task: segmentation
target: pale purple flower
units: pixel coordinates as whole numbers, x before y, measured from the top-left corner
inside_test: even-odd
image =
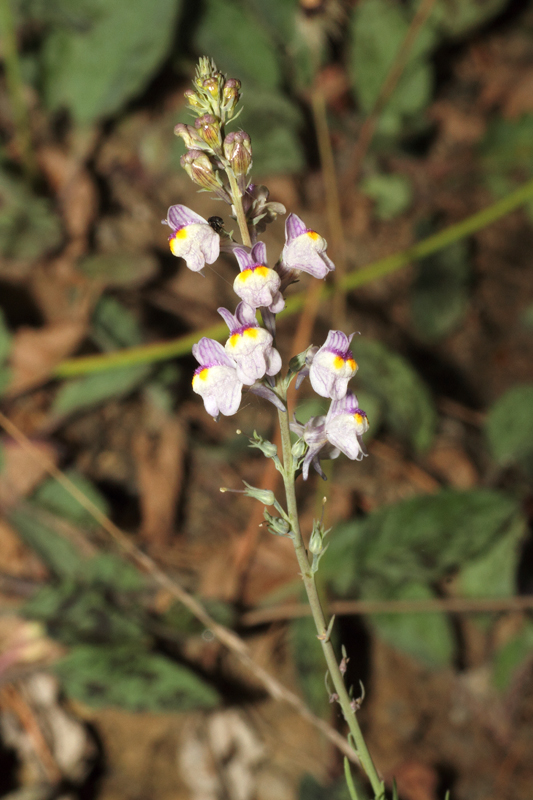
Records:
[[[202,397],[207,412],[217,420],[220,413],[228,416],[235,414],[240,406],[243,382],[238,378],[235,360],[230,358],[220,343],[204,336],[197,344],[193,345],[192,352],[200,365],[195,371],[192,381],[193,391]]]
[[[329,397],[334,400],[341,400],[346,394],[349,380],[354,376],[358,368],[349,347],[354,334],[348,336],[340,331],[330,331],[324,344],[316,353],[312,359],[309,371],[310,381],[315,392],[324,397]]]
[[[266,375],[275,375],[280,371],[282,363],[280,354],[273,346],[273,337],[265,328],[259,326],[256,319],[256,311],[245,303],[240,301],[233,316],[227,309],[222,307],[218,309],[219,314],[223,317],[230,331],[230,336],[225,345],[225,351],[236,363],[237,376],[245,385],[252,385]]]
[[[367,453],[361,436],[369,429],[367,414],[359,408],[357,398],[352,391],[348,391],[342,399],[332,401],[325,420],[325,430],[327,439],[331,445],[337,448],[352,460],[361,460]]]
[[[325,278],[327,274],[335,268],[333,263],[326,253],[327,241],[316,232],[307,228],[304,222],[296,214],[290,213],[286,221],[286,241],[282,254],[282,267],[287,270],[297,270],[307,272],[317,278]]]
[[[326,416],[312,417],[304,426],[295,420],[290,426],[292,431],[296,433],[308,446],[302,466],[302,479],[307,480],[311,465],[325,479],[320,463],[320,459],[336,459],[342,451],[350,460],[361,460],[367,453],[362,440],[362,434],[368,430],[368,420],[366,414],[358,406],[357,398],[352,392],[348,392],[344,398],[332,401]]]
[[[254,309],[264,306],[274,313],[278,313],[285,307],[285,301],[280,291],[281,280],[277,272],[266,265],[266,248],[263,242],[257,242],[249,253],[241,247],[235,248],[233,252],[239,264],[240,272],[235,279],[233,286],[235,292],[243,301]]]
[[[220,237],[204,218],[185,206],[181,205],[174,205],[168,209],[167,219],[162,223],[170,226],[172,233],[169,237],[169,243],[171,251],[174,255],[185,259],[188,268],[196,272],[200,272],[206,263],[211,264],[215,262],[219,255],[220,249]]]

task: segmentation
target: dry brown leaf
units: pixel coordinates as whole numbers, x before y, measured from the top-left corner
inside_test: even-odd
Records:
[[[394,770],[394,774],[399,794],[406,800],[436,800],[436,793],[438,781],[438,775],[433,767],[416,761],[406,761]]]
[[[15,336],[10,360],[12,372],[12,379],[7,391],[7,396],[13,396],[26,391],[39,385],[49,379],[56,365],[75,350],[85,335],[87,326],[85,319],[77,321],[69,320],[55,322],[38,329],[24,327],[19,329]]]
[[[451,101],[442,100],[433,104],[430,110],[430,116],[439,123],[443,134],[445,138],[454,142],[465,144],[472,144],[478,142],[484,135],[486,128],[486,124],[481,115],[474,113],[466,112],[454,105]]]
[[[470,489],[477,485],[478,481],[478,475],[475,467],[462,448],[451,444],[442,443],[437,445],[427,454],[427,462],[429,467],[434,471],[451,486],[460,489]]]
[[[32,550],[22,542],[15,531],[6,520],[0,519],[0,574],[20,578],[24,578],[37,581],[42,580],[46,577],[46,570]]]
[[[3,508],[8,507],[32,492],[48,474],[45,467],[38,461],[24,448],[16,442],[8,439],[4,441],[4,466],[0,474],[0,503]],[[33,446],[38,449],[44,459],[57,463],[57,451],[50,443],[33,441]]]
[[[181,421],[175,417],[165,417],[155,435],[147,430],[140,430],[133,441],[133,451],[137,469],[137,477],[139,485],[142,520],[140,533],[143,539],[152,545],[161,546],[167,544],[172,531],[177,503],[183,474],[183,457],[185,446],[185,433]]]
[[[523,72],[519,78],[512,83],[506,96],[503,108],[503,113],[505,117],[512,119],[519,118],[523,113],[533,112],[533,68]]]

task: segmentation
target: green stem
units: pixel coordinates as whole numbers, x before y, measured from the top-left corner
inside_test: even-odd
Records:
[[[415,260],[428,256],[453,243],[475,233],[531,200],[533,196],[533,179],[492,205],[456,224],[419,242],[411,247],[379,260],[347,275],[339,285],[344,290],[351,290],[392,273]],[[57,366],[54,373],[56,377],[68,377],[103,371],[136,364],[152,363],[189,354],[192,346],[202,335],[219,340],[227,337],[227,326],[220,324],[172,341],[131,348],[117,352],[67,359]],[[301,310],[305,301],[305,293],[301,292],[287,300],[285,308],[277,318],[289,315]],[[322,300],[331,296],[335,288],[325,287],[322,291]],[[244,230],[250,239],[245,219],[241,233],[245,244]],[[239,216],[238,206],[242,210],[242,202],[240,198],[235,210]]]
[[[11,7],[10,0],[0,0],[0,33],[3,46],[3,56],[8,94],[12,113],[15,132],[14,136],[26,176],[30,179],[35,175],[36,169],[31,140],[31,131],[29,117],[24,94],[24,84],[22,78],[15,29],[15,23]]]
[[[367,747],[350,700],[328,632],[328,627],[321,605],[310,563],[300,530],[294,480],[295,471],[291,446],[288,412],[278,411],[280,427],[284,469],[283,476],[287,505],[287,509],[291,525],[292,539],[306,592],[319,639],[331,678],[345,719],[355,742],[358,756],[369,779],[376,798],[383,797],[383,786]]]
[[[226,172],[230,185],[233,204],[235,210],[243,244],[248,247],[252,246],[250,235],[242,203],[242,199],[235,176],[231,167],[227,167]]]

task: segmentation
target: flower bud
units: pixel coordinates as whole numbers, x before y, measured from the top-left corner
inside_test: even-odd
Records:
[[[299,459],[303,457],[307,449],[307,445],[304,440],[300,438],[293,445],[291,450],[292,454],[295,459]]]
[[[196,131],[192,126],[182,123],[178,123],[174,129],[174,134],[182,138],[185,144],[188,149],[194,149],[205,146],[204,142],[199,137]]]
[[[184,96],[187,100],[190,106],[197,108],[201,108],[202,104],[197,95],[192,89],[189,89],[184,92]]]
[[[224,141],[224,154],[230,163],[238,182],[239,188],[243,194],[247,187],[246,177],[252,167],[252,154],[251,141],[249,135],[244,131],[237,131],[227,135]]]
[[[251,486],[245,481],[243,481],[246,487],[244,493],[248,496],[258,500],[262,503],[267,506],[274,505],[276,499],[273,491],[269,490],[263,490],[256,487]]]
[[[228,79],[225,83],[222,94],[222,108],[228,119],[231,119],[235,108],[240,98],[240,94],[241,82],[236,79]]]
[[[200,186],[204,189],[216,193],[216,195],[230,204],[231,199],[225,190],[218,174],[214,169],[211,161],[206,153],[196,149],[192,149],[182,156],[180,160],[180,164],[185,170],[193,182]]]
[[[210,147],[212,151],[218,155],[222,155],[222,139],[219,120],[213,114],[205,114],[196,119],[194,124],[198,136]]]
[[[264,508],[263,516],[267,523],[267,527],[272,534],[281,536],[285,536],[289,534],[291,529],[289,523],[281,517],[274,517]]]
[[[277,454],[277,448],[274,444],[267,440],[265,440],[254,430],[253,439],[250,439],[250,446],[258,449],[268,458],[274,458]]]
[[[315,528],[312,533],[309,544],[309,551],[314,555],[320,555],[322,552],[324,547],[323,542],[323,538],[319,529]]]

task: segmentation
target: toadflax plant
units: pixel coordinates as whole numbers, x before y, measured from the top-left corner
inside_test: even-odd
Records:
[[[312,347],[291,359],[285,374],[276,344],[276,316],[285,306],[284,292],[304,271],[321,280],[336,268],[328,256],[326,240],[292,212],[286,217],[284,250],[272,268],[268,263],[266,246],[259,238],[269,224],[287,212],[282,204],[269,201],[268,188],[251,183],[252,151],[250,137],[244,131],[226,132],[227,123],[236,118],[240,92],[240,81],[223,76],[210,58],[200,58],[192,89],[184,93],[196,118],[193,125],[178,124],[174,132],[184,140],[187,150],[180,162],[194,183],[215,195],[230,206],[230,217],[238,222],[241,244],[228,234],[220,217],[205,219],[184,205],[172,205],[164,222],[170,228],[169,243],[173,254],[184,259],[189,269],[201,273],[206,264],[214,264],[221,251],[233,255],[238,270],[232,287],[239,300],[234,310],[217,309],[230,330],[225,346],[204,336],[192,349],[199,364],[192,379],[193,390],[202,397],[207,412],[215,418],[238,412],[244,388],[271,402],[278,408],[283,458],[278,458],[276,446],[255,434],[250,444],[272,459],[283,477],[286,499],[285,509],[271,492],[246,485],[245,493],[276,509],[274,514],[263,512],[270,532],[291,538],[334,690],[332,698],[339,703],[349,729],[349,737],[370,782],[376,799],[384,797],[384,786],[371,759],[356,718],[359,701],[353,698],[343,682],[345,658],[339,663],[330,639],[333,620],[327,625],[315,584],[315,575],[326,546],[324,540],[327,533],[321,521],[315,521],[307,551],[299,526],[294,480],[300,475],[307,480],[311,466],[324,478],[320,460],[336,458],[342,453],[352,460],[361,460],[366,454],[362,436],[368,428],[368,419],[348,385],[358,369],[350,348],[351,337],[340,331],[330,331],[322,347]],[[327,415],[310,418],[305,424],[288,417],[287,390],[294,377],[298,387],[307,376],[318,395],[332,400]],[[347,777],[352,797],[357,797],[348,773]],[[297,434],[293,444],[290,433]]]

